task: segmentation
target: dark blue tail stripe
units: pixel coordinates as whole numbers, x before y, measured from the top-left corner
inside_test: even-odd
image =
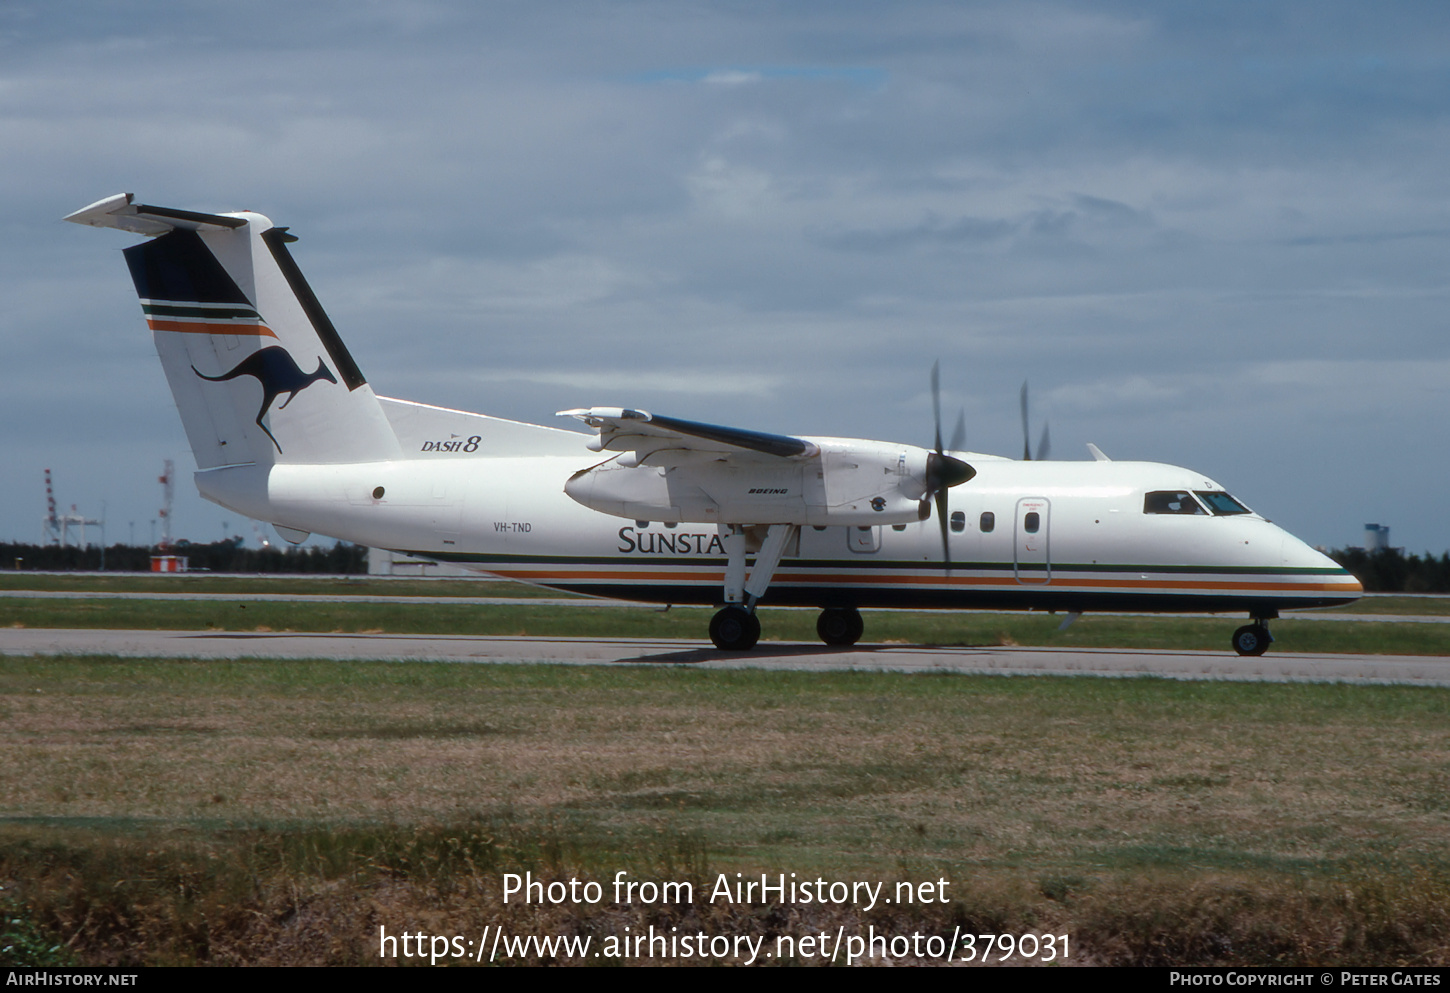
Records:
[[[208,303],[253,305],[195,232],[183,228],[123,251],[138,294],[144,300],[161,300],[192,303]]]

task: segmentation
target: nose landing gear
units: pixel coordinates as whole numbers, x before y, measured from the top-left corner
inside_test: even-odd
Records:
[[[1241,656],[1262,656],[1274,640],[1267,626],[1268,617],[1254,617],[1251,624],[1239,628],[1233,633],[1232,644],[1235,651]]]

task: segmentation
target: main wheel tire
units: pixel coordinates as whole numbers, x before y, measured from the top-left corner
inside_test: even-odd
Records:
[[[864,631],[864,623],[858,610],[854,608],[825,608],[819,616],[816,626],[819,638],[827,645],[836,646],[850,646],[858,642]]]
[[[1252,624],[1241,627],[1235,631],[1232,641],[1233,648],[1240,656],[1262,656],[1273,640],[1267,628],[1259,624]]]
[[[740,606],[728,605],[716,613],[711,620],[709,631],[711,640],[718,649],[725,651],[747,651],[753,648],[757,642],[760,634],[760,623],[756,615]]]

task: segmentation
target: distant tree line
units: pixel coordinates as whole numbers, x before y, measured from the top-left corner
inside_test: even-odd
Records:
[[[1367,592],[1439,593],[1450,592],[1450,552],[1437,557],[1430,554],[1406,556],[1401,549],[1390,548],[1371,551],[1354,547],[1329,551],[1329,556],[1358,578]]]
[[[210,543],[176,542],[169,552],[188,558],[188,569],[234,573],[305,573],[366,574],[368,547],[338,542],[330,548],[320,546],[247,548],[241,538]],[[95,545],[84,548],[72,546],[0,543],[0,570],[19,569],[45,571],[99,571],[102,567],[102,549]],[[115,544],[104,548],[104,567],[106,571],[149,572],[156,547]]]

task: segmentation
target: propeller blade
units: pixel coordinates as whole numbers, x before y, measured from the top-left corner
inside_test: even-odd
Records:
[[[939,359],[933,365],[930,378],[935,430],[935,452],[939,454],[943,452],[941,428]]]
[[[927,458],[927,483],[930,493],[934,496],[942,541],[943,559],[947,569],[952,568],[949,547],[949,488],[969,480],[976,475],[976,470],[966,462],[944,454],[930,453]]]
[[[1023,460],[1031,460],[1030,443],[1028,433],[1028,384],[1025,379],[1020,391],[1021,422],[1024,441],[1024,449]]]
[[[1045,460],[1049,459],[1050,445],[1049,426],[1045,421],[1044,426],[1039,442],[1037,456],[1037,460]]]
[[[966,442],[966,434],[965,413],[963,409],[959,411],[959,415],[948,446],[947,451],[959,451],[963,450]]]
[[[935,493],[937,514],[941,534],[943,562],[947,570],[951,570],[951,559],[949,545],[948,492],[947,487],[942,487]]]
[[[974,477],[977,471],[965,462],[946,454],[943,448],[940,402],[940,360],[933,364],[930,380],[934,420],[934,451],[927,454],[925,480],[926,494],[921,501],[921,519],[925,520],[930,513],[931,502],[935,502],[941,536],[943,561],[947,570],[951,569],[949,538],[949,506],[948,489]],[[958,451],[965,442],[965,410],[960,413],[953,435],[952,448]]]

